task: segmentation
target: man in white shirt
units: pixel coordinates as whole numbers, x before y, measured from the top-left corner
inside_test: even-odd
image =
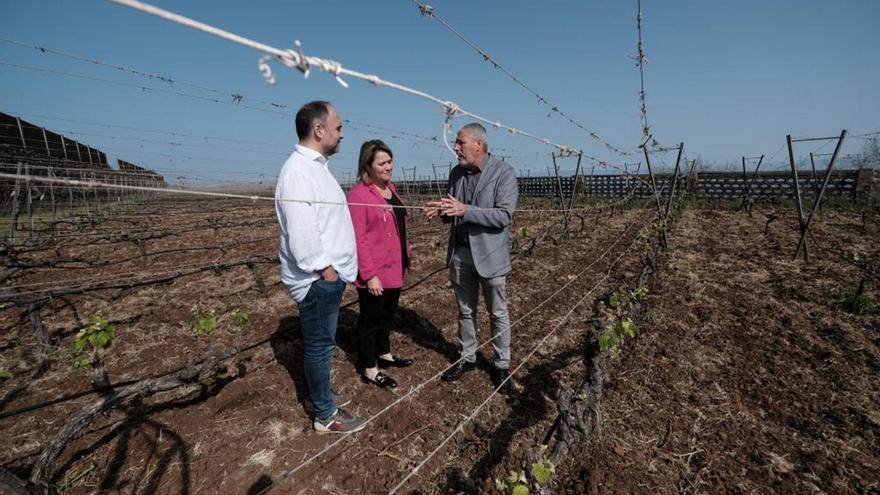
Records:
[[[312,405],[315,431],[326,433],[344,433],[361,430],[365,425],[364,420],[350,414],[339,407],[350,400],[332,393],[330,383],[330,360],[336,346],[336,332],[339,309],[345,284],[354,281],[357,275],[356,242],[345,194],[328,169],[328,157],[336,153],[343,137],[341,120],[335,108],[325,100],[304,104],[296,114],[296,127],[299,143],[280,171],[275,193],[276,211],[280,226],[280,259],[282,279],[299,308],[304,347],[304,369],[308,398]]]

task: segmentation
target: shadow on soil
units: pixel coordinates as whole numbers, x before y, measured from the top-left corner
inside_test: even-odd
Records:
[[[169,410],[184,409],[203,402],[217,395],[231,381],[245,375],[246,369],[244,362],[239,365],[239,374],[233,378],[225,378],[203,386],[193,395],[145,407],[140,403],[135,403],[125,411],[126,418],[94,443],[74,453],[67,462],[56,470],[56,477],[52,480],[56,487],[63,482],[58,476],[69,471],[78,461],[89,456],[115,440],[115,447],[107,465],[107,471],[100,480],[99,491],[122,491],[149,494],[157,493],[163,480],[173,467],[178,467],[177,482],[169,480],[170,486],[162,486],[161,491],[171,490],[176,493],[187,494],[191,492],[191,483],[189,447],[182,437],[166,425],[150,418],[154,414]],[[67,478],[78,475],[74,473]]]
[[[569,352],[556,356],[551,360],[529,369],[526,375],[516,380],[523,388],[506,398],[512,412],[494,431],[487,431],[474,422],[473,437],[491,439],[486,453],[474,463],[469,472],[463,472],[458,468],[446,469],[445,478],[440,493],[483,493],[493,485],[492,477],[499,465],[508,457],[514,435],[521,430],[530,428],[543,421],[549,416],[555,416],[556,412],[546,406],[555,402],[554,396],[557,383],[553,373],[582,360],[587,346],[584,344]],[[478,362],[483,360],[478,355]]]

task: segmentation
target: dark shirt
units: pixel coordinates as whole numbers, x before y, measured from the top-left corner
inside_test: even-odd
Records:
[[[405,208],[395,208],[393,209],[400,239],[401,247],[402,266],[404,271],[408,267],[409,261],[406,248],[407,243],[406,238],[406,224],[405,220],[406,212]],[[393,192],[391,198],[386,199],[387,203],[392,206],[398,207],[402,206],[402,202]]]
[[[468,167],[463,178],[463,198],[460,199],[463,203],[469,205],[473,203],[475,190],[480,178],[482,170],[480,167]],[[455,236],[456,244],[463,246],[469,246],[469,239],[468,235],[469,231],[467,224],[462,222],[460,218],[457,218],[455,228]],[[486,165],[484,159],[483,165]]]

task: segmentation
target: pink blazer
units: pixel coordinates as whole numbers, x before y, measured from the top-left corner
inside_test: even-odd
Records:
[[[401,242],[394,212],[387,202],[373,186],[357,183],[349,192],[347,198],[349,203],[357,203],[382,205],[383,207],[349,205],[357,244],[358,276],[354,284],[357,288],[365,288],[367,280],[377,275],[384,288],[401,288],[403,284],[403,272],[401,250]],[[389,187],[393,194],[397,195],[397,190],[393,183],[389,182]],[[411,258],[411,248],[407,241],[407,259]],[[408,214],[406,220],[408,226]]]

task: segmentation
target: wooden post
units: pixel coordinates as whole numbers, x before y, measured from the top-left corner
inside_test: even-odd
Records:
[[[813,207],[805,224],[793,259],[797,259],[802,246],[806,257],[807,248],[806,241],[806,233],[809,232],[810,224],[819,207],[821,200],[829,182],[833,166],[848,131],[844,129],[841,133],[837,144],[831,158],[820,190],[815,200]]]
[[[802,237],[805,232],[804,227],[804,216],[799,185],[797,171],[794,159],[792,140],[791,135],[787,135],[786,137],[790,162],[790,167],[791,167],[796,199],[800,232]],[[804,248],[804,260],[808,262],[808,250]]]

